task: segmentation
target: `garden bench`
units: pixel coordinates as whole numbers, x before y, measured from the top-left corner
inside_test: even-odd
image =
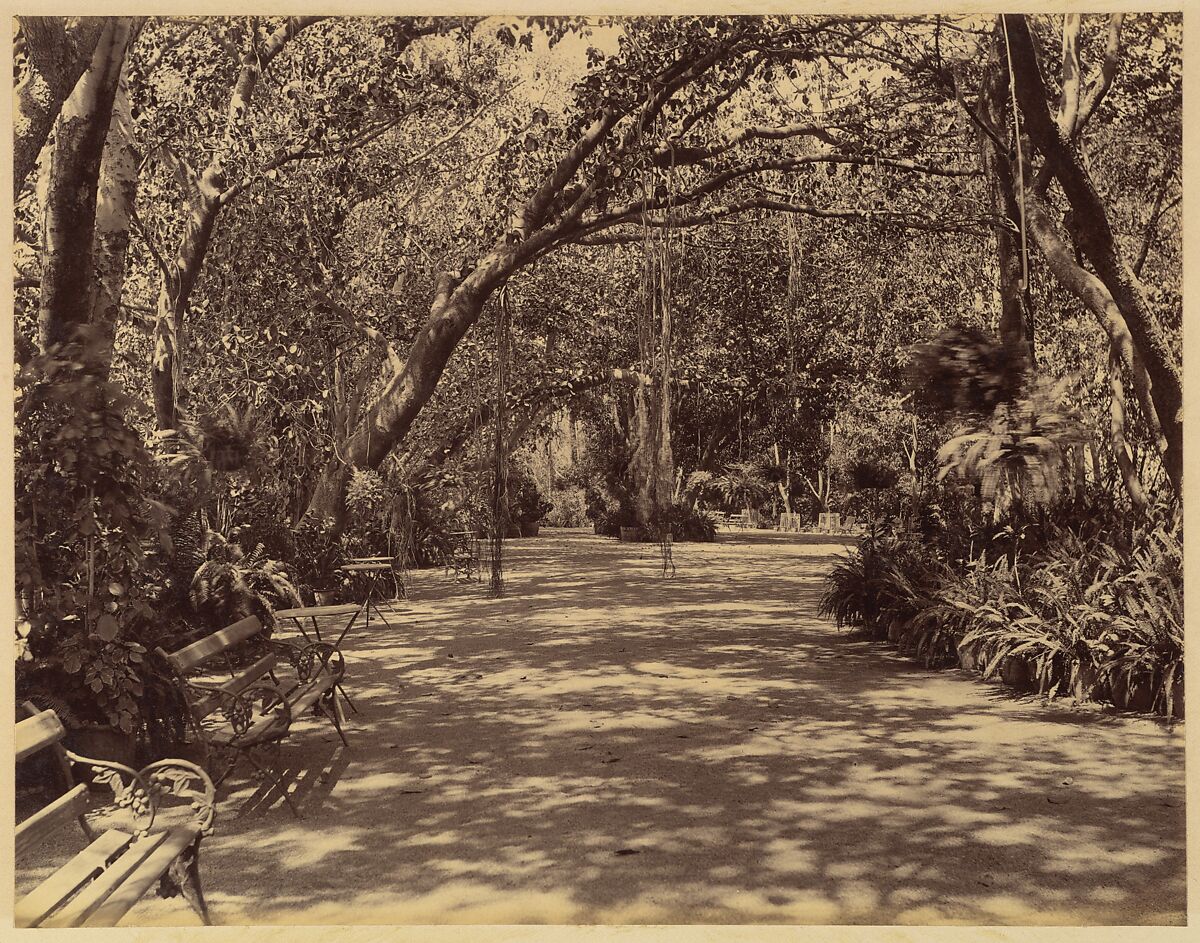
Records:
[[[443,559],[445,574],[448,578],[452,573],[455,582],[471,582],[480,580],[481,562],[478,537],[474,531],[461,531],[448,534],[449,544]]]
[[[288,734],[294,719],[310,708],[320,711],[332,722],[343,743],[347,746],[337,694],[344,676],[344,659],[337,646],[318,641],[302,645],[272,640],[265,643],[269,651],[242,669],[234,669],[231,653],[262,630],[260,619],[251,616],[201,639],[170,655],[159,650],[180,678],[193,722],[209,764],[213,753],[225,754],[225,766],[215,781],[218,786],[231,773],[243,756],[263,775],[276,784],[295,816],[302,817],[284,787],[254,753],[262,747],[276,747]],[[296,677],[289,683],[280,683],[275,672],[282,659],[291,664]],[[207,665],[221,658],[230,674],[226,681],[214,680]]]
[[[77,755],[62,746],[65,730],[55,712],[24,705],[31,716],[17,723],[15,734],[17,763],[40,753],[53,761],[64,782],[66,792],[23,820],[16,828],[15,846],[18,857],[39,846],[74,818],[90,844],[15,904],[14,917],[16,927],[114,927],[157,880],[159,896],[169,897],[181,893],[207,926],[211,923],[199,881],[199,848],[202,838],[211,833],[215,812],[216,787],[202,768],[182,759],[163,759],[136,771],[119,763]],[[98,834],[84,817],[89,786],[73,783],[72,762],[92,767],[95,782],[112,788],[118,809],[132,818],[131,829],[109,828]],[[179,819],[164,807],[172,799],[190,804],[184,821],[152,831],[154,824],[163,822],[163,814]]]
[[[705,513],[714,526],[714,529],[718,529],[723,526],[729,526],[729,516],[727,512],[710,510]]]

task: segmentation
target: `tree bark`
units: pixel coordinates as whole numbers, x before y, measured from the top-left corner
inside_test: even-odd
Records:
[[[381,394],[367,411],[363,421],[344,443],[341,457],[333,456],[323,469],[306,512],[305,518],[331,522],[336,530],[344,526],[344,489],[352,468],[375,468],[408,431],[417,414],[431,396],[456,345],[480,316],[484,300],[477,291],[466,290],[454,274],[443,273],[439,278],[429,318],[417,334],[401,371],[393,375]]]
[[[1110,441],[1116,463],[1133,508],[1139,512],[1144,511],[1148,504],[1145,490],[1126,443],[1125,394],[1121,373],[1122,365],[1120,353],[1115,345],[1110,345],[1108,372],[1110,388]]]
[[[138,185],[138,160],[133,139],[132,121],[125,78],[123,72],[116,91],[110,124],[100,170],[93,249],[95,258],[96,292],[90,320],[99,328],[103,341],[102,357],[105,368],[110,366],[114,339],[125,278],[125,263],[130,234],[131,217],[136,201]]]
[[[105,27],[105,19],[98,17],[78,17],[72,18],[27,16],[18,18],[17,50],[25,56],[25,67],[14,93],[14,199],[18,196],[33,168],[66,99],[91,62],[96,46]]]
[[[1024,284],[1019,227],[1022,212],[1016,197],[1014,174],[1007,155],[998,144],[1011,138],[1010,123],[1007,118],[1009,81],[1002,34],[997,30],[993,35],[979,97],[979,118],[986,123],[994,138],[984,131],[979,134],[982,168],[988,181],[992,212],[1008,221],[1010,226],[996,228],[999,291],[1001,303],[998,331],[1003,345],[1016,369],[1023,371],[1033,363],[1033,323],[1028,286]]]
[[[109,18],[104,24],[90,63],[62,110],[50,167],[46,202],[39,325],[41,349],[69,340],[79,326],[90,322],[96,290],[93,267],[93,247],[100,167],[125,54],[136,25],[131,18]]]
[[[1131,376],[1140,409],[1160,452],[1165,452],[1167,445],[1152,394],[1152,381],[1123,316],[1104,284],[1093,274],[1077,264],[1073,253],[1056,230],[1042,201],[1035,197],[1027,205],[1031,235],[1057,280],[1069,291],[1081,300],[1096,318],[1108,337],[1111,349]]]
[[[1167,474],[1178,495],[1182,493],[1183,464],[1182,371],[1147,297],[1143,285],[1123,258],[1105,208],[1075,144],[1065,137],[1048,110],[1046,88],[1025,16],[1003,14],[1010,38],[1017,96],[1030,138],[1043,154],[1049,168],[1061,186],[1072,210],[1067,227],[1122,314],[1152,384],[1150,392],[1167,445],[1162,458]]]

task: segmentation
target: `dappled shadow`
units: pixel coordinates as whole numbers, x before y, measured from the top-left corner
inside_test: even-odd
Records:
[[[452,585],[433,572],[416,573],[414,600],[397,604],[389,623],[347,635],[347,688],[361,712],[348,718],[349,751],[328,743],[333,731],[307,722],[282,748],[303,822],[253,782],[236,783],[205,851],[205,882],[217,922],[396,923],[1179,923],[1184,915],[1183,738],[1179,727],[1009,695],[960,671],[930,671],[815,618],[821,575],[839,547],[771,537],[676,547],[677,578],[659,577],[657,548],[553,531],[509,546],[507,594],[492,600],[481,585]],[[159,902],[131,915],[140,922],[194,922],[178,904]]]

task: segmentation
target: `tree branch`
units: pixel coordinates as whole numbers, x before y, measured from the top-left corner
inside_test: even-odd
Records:
[[[1082,84],[1081,66],[1078,45],[1082,21],[1081,14],[1071,13],[1065,16],[1062,34],[1062,87],[1057,122],[1064,135],[1069,138],[1075,134],[1079,113]]]
[[[1124,14],[1116,13],[1110,16],[1105,52],[1099,73],[1090,84],[1073,129],[1075,135],[1081,133],[1089,120],[1105,97],[1112,84],[1120,64],[1120,40]]]
[[[1140,278],[1142,269],[1146,261],[1156,235],[1160,220],[1169,210],[1181,202],[1181,197],[1176,197],[1164,205],[1164,198],[1174,176],[1174,168],[1169,168],[1163,172],[1154,206],[1144,232],[1139,252],[1132,267],[1135,275]]]

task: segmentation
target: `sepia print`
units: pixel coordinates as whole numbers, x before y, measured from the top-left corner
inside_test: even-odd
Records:
[[[17,16],[13,19],[16,927],[388,924],[1166,926],[1185,925],[1182,324],[1183,18],[1180,13],[854,15],[828,12],[745,16]]]

